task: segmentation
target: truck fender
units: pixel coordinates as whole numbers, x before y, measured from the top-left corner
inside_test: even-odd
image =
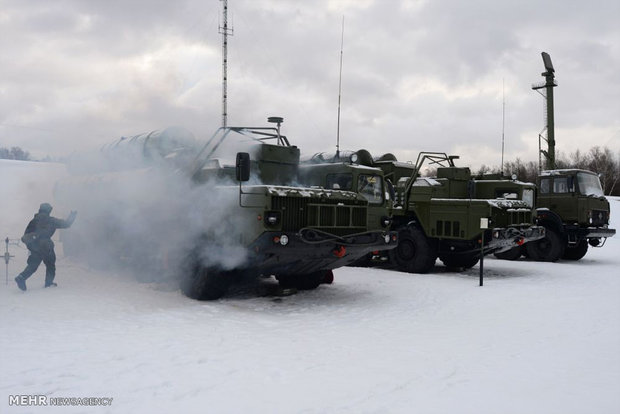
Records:
[[[405,227],[410,227],[414,226],[419,227],[418,224],[417,220],[413,219],[415,220],[412,220],[408,221]]]
[[[563,234],[563,223],[559,215],[552,211],[547,208],[539,208],[536,210],[537,214],[537,224],[555,230],[559,234]]]
[[[423,226],[421,222],[416,218],[412,218],[414,219],[409,220],[404,228],[415,228],[421,231],[424,236],[428,238],[429,238],[428,234],[426,230]]]

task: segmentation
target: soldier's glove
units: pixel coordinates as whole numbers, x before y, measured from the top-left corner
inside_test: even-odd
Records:
[[[73,210],[74,211],[71,211],[67,219],[67,222],[70,224],[72,224],[74,221],[77,215],[77,211]]]

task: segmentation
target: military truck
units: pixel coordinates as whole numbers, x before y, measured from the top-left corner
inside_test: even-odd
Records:
[[[281,118],[269,119],[278,123],[278,127],[228,127],[218,129],[193,159],[182,170],[175,170],[174,174],[186,176],[198,192],[208,192],[203,211],[198,208],[195,233],[181,262],[184,266],[181,288],[187,296],[198,299],[216,299],[224,295],[230,285],[240,276],[274,276],[283,288],[314,289],[322,283],[333,280],[332,270],[349,264],[372,251],[395,248],[398,234],[369,219],[369,204],[367,199],[355,192],[295,185],[300,152],[280,131]],[[159,257],[168,257],[155,247]],[[382,215],[389,214],[386,207]],[[211,224],[201,228],[208,220]]]
[[[386,184],[388,196],[393,200],[393,209],[389,227],[398,232],[398,247],[387,252],[389,262],[400,270],[416,273],[425,273],[432,269],[438,257],[449,268],[470,268],[478,262],[481,253],[501,252],[543,237],[545,228],[533,225],[535,213],[533,206],[535,185],[517,182],[478,182],[472,178],[469,168],[456,167],[454,161],[457,157],[443,153],[429,152],[420,153],[415,164],[400,162],[391,154],[386,154],[375,160],[366,150],[360,150],[350,155],[348,161],[351,165],[358,164],[362,172],[364,167],[371,171],[382,171]],[[433,178],[419,176],[419,172],[426,161],[437,168],[437,176]],[[483,232],[480,219],[487,219],[491,227]],[[373,252],[373,260],[386,256],[380,252]],[[337,170],[334,166],[333,179],[337,178]],[[359,192],[360,188],[350,187]],[[327,177],[324,184],[329,185]]]
[[[397,234],[372,218],[376,209],[360,194],[342,189],[329,189],[307,186],[291,185],[297,180],[300,152],[297,147],[291,146],[287,138],[280,134],[281,118],[273,117],[269,120],[278,124],[277,128],[259,128],[233,127],[221,128],[207,143],[197,158],[192,170],[192,178],[197,184],[208,182],[215,176],[221,178],[234,175],[239,182],[250,181],[249,185],[239,186],[239,213],[257,218],[251,228],[246,228],[241,236],[249,254],[248,264],[238,271],[274,275],[283,287],[292,286],[303,289],[315,288],[323,281],[332,279],[331,270],[351,263],[372,251],[392,249],[397,245]],[[244,138],[253,145],[254,158],[248,153],[238,153],[235,166],[214,164],[216,152],[233,134]],[[212,270],[199,265],[199,270],[193,273],[186,291],[191,297],[202,290],[202,285],[221,278]],[[384,206],[380,209],[383,216],[388,216],[388,208]]]
[[[602,247],[608,237],[612,237],[617,232],[609,227],[610,209],[609,203],[604,196],[598,176],[594,172],[578,169],[543,170],[536,180],[538,188],[536,201],[538,224],[546,228],[545,237],[539,240],[499,255],[500,258],[514,260],[525,254],[533,260],[554,262],[560,259],[573,260],[580,260],[588,252],[588,246],[597,247]]]
[[[579,260],[587,253],[588,246],[599,247],[605,243],[606,238],[615,235],[615,230],[609,228],[610,205],[604,196],[598,176],[590,171],[575,169],[556,169],[554,118],[554,88],[558,86],[555,80],[555,70],[549,54],[543,51],[541,54],[545,70],[541,75],[545,78],[545,82],[532,85],[532,89],[537,91],[546,90],[541,94],[546,102],[546,125],[542,132],[546,131],[546,138],[539,134],[539,162],[542,166],[542,157],[545,158],[546,169],[540,172],[537,181],[538,189],[536,201],[538,212],[538,223],[546,228],[545,237],[533,243],[529,243],[526,249],[516,248],[498,257],[513,260],[524,254],[535,260],[554,262],[561,258],[569,260]],[[547,150],[542,149],[543,139],[547,144]]]

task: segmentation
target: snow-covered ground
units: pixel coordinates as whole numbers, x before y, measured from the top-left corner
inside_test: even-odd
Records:
[[[57,243],[57,289],[43,289],[44,265],[28,282],[28,292],[19,291],[12,279],[25,267],[26,249],[11,244],[8,286],[0,277],[0,413],[204,413],[620,413],[620,236],[576,262],[542,263],[485,259],[485,286],[478,287],[478,266],[464,273],[451,273],[438,266],[433,274],[415,275],[377,269],[347,268],[335,270],[335,283],[287,297],[264,296],[275,281],[265,279],[236,290],[219,302],[194,302],[166,285],[141,283],[122,272],[97,271],[63,257],[61,244]],[[18,239],[41,201],[50,201],[53,182],[64,173],[62,165],[0,161],[0,236]],[[112,397],[109,406],[10,406],[13,395],[43,395],[48,399],[62,397]],[[612,222],[619,223],[620,199],[612,199]],[[67,212],[54,210],[53,215],[63,217]]]

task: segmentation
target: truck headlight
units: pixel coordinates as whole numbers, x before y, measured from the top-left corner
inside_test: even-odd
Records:
[[[381,217],[381,226],[386,228],[390,226],[392,222],[392,218],[386,216],[382,216],[384,217]]]
[[[282,244],[280,245],[285,246],[288,244],[289,240],[288,236],[283,234],[283,235],[278,236],[274,236],[272,240],[274,244]]]
[[[265,213],[265,217],[264,219],[266,224],[270,226],[275,226],[279,224],[280,222],[280,212],[276,211],[270,211]]]

